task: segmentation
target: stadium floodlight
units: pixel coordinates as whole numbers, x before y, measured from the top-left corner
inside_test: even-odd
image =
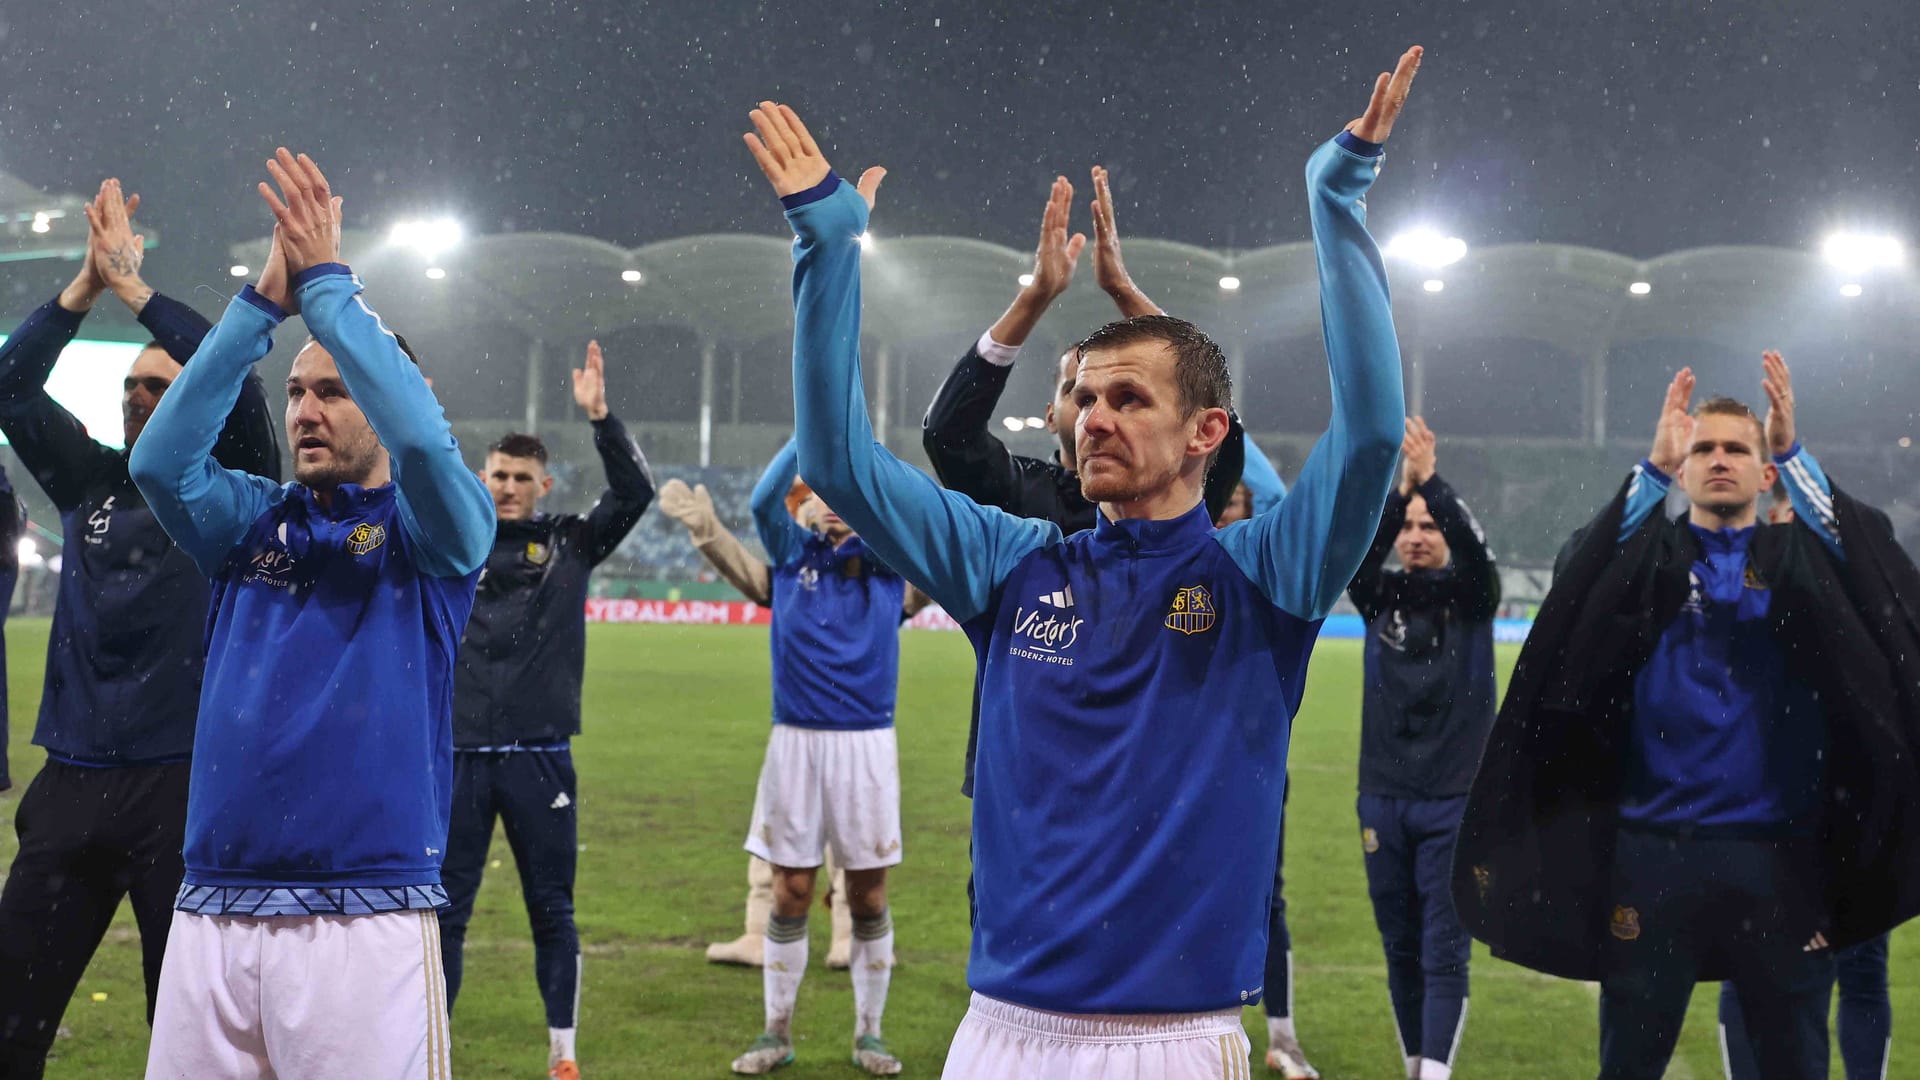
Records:
[[[1386,255],[1430,269],[1438,269],[1455,263],[1464,258],[1469,249],[1467,242],[1458,237],[1445,235],[1429,228],[1418,228],[1397,234],[1386,247]]]
[[[1425,291],[1429,293],[1438,293],[1443,291],[1445,287],[1445,280],[1437,279],[1428,279],[1423,282],[1422,286]]]
[[[443,268],[435,266],[425,269],[425,276],[431,280],[443,280],[447,275],[447,271]]]
[[[1897,267],[1904,261],[1903,247],[1897,238],[1887,235],[1846,232],[1838,232],[1827,237],[1822,246],[1822,257],[1831,265],[1850,273]]]
[[[1024,424],[1021,418],[1011,416],[1003,417],[1002,424],[1011,432],[1017,432],[1023,430]]]
[[[1641,281],[1635,281],[1630,284],[1628,288],[1629,293],[1636,296],[1644,296],[1650,294],[1652,287],[1649,282]]]
[[[1912,444],[1912,439],[1906,436],[1902,436],[1897,440],[1897,444],[1902,448],[1910,448]]]
[[[22,537],[17,543],[17,556],[19,561],[23,563],[34,564],[39,561],[39,556],[37,544],[32,537]]]
[[[446,217],[432,219],[400,222],[393,226],[389,234],[389,243],[413,249],[425,259],[432,260],[442,253],[458,246],[464,237],[464,229],[457,220]]]
[[[1029,287],[1033,285],[1035,278],[1033,274],[1029,273],[1025,273],[1018,276],[1018,283],[1023,287]]]
[[[1046,423],[1041,417],[1035,416],[1029,416],[1023,419],[1025,428],[1032,430],[1044,429]]]
[[[629,283],[639,283],[643,281],[643,276],[642,272],[636,269],[628,269],[622,271],[621,276],[622,281]]]
[[[1218,284],[1221,289],[1225,291],[1237,291],[1241,286],[1241,279],[1236,276],[1228,275],[1220,278]]]
[[[41,211],[34,214],[31,228],[34,233],[43,234],[50,232],[52,213]]]
[[[247,277],[250,273],[250,268],[243,264],[235,264],[229,267],[229,276],[236,278],[242,278]]]
[[[1857,298],[1863,294],[1863,286],[1857,283],[1847,283],[1840,287],[1840,295],[1847,298]]]

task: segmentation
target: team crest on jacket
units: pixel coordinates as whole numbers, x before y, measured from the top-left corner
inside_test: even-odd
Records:
[[[364,555],[376,549],[386,541],[387,533],[383,526],[363,521],[351,531],[346,540],[346,545],[349,551],[356,555]]]
[[[1164,624],[1168,628],[1190,635],[1202,633],[1212,628],[1216,620],[1216,609],[1211,596],[1205,586],[1182,587],[1174,598]]]
[[[545,565],[551,557],[551,545],[530,540],[525,547],[525,557],[527,562],[533,565],[540,566]]]
[[[1639,915],[1635,908],[1624,906],[1616,906],[1613,910],[1610,922],[1610,931],[1614,937],[1624,941],[1632,941],[1640,937],[1641,929]]]

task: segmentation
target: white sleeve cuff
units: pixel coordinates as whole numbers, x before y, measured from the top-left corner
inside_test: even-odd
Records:
[[[990,329],[983,333],[976,344],[976,351],[983,360],[996,366],[1009,367],[1014,363],[1022,347],[1004,345],[992,339]]]

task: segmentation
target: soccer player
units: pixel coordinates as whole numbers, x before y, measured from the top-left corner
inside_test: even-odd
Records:
[[[597,342],[589,342],[583,368],[572,371],[574,399],[589,420],[609,486],[586,515],[540,513],[537,505],[553,489],[545,445],[533,434],[510,434],[491,444],[481,472],[497,516],[495,539],[461,640],[454,681],[452,814],[442,875],[449,903],[438,915],[449,1012],[460,990],[464,939],[488,856],[496,818],[503,822],[519,873],[534,942],[534,968],[549,1027],[549,1071],[554,1080],[578,1080],[576,1037],[582,966],[573,900],[577,852],[578,792],[569,739],[579,733],[585,649],[585,605],[591,571],[617,548],[653,500],[654,485],[645,457],[607,404],[603,355]]]
[[[751,553],[718,517],[705,484],[691,488],[678,479],[669,479],[660,489],[661,509],[687,528],[691,541],[709,565],[750,602],[771,607],[771,567]],[[765,932],[773,901],[774,868],[761,857],[750,855],[748,873],[749,886],[743,935],[731,941],[709,943],[705,954],[709,962],[759,967],[764,963]],[[845,871],[838,866],[830,844],[823,850],[823,865],[831,890],[822,900],[829,906],[832,936],[825,964],[831,969],[844,970],[850,966],[852,921],[846,902]],[[910,588],[905,612],[909,617],[918,610],[912,602],[917,591]],[[789,492],[789,503],[794,506],[794,492]]]
[[[1903,614],[1920,601],[1920,574],[1896,544],[1886,516],[1835,488],[1796,436],[1794,392],[1785,360],[1772,351],[1763,357],[1766,422],[1734,399],[1712,397],[1690,412],[1695,376],[1683,368],[1669,385],[1652,450],[1567,557],[1521,654],[1463,815],[1455,867],[1455,903],[1467,925],[1506,958],[1559,976],[1600,980],[1600,1075],[1606,1080],[1663,1076],[1697,980],[1734,983],[1761,1078],[1826,1076],[1830,949],[1872,939],[1920,908],[1920,782],[1906,732],[1920,682],[1920,630]],[[1760,526],[1756,500],[1783,474],[1797,518],[1792,525]],[[1678,521],[1659,513],[1676,478],[1691,504]]]
[[[731,1065],[736,1074],[763,1075],[794,1060],[790,1021],[808,958],[807,916],[824,845],[831,844],[845,872],[853,935],[850,959],[856,1012],[852,1062],[871,1075],[895,1075],[902,1066],[882,1039],[881,1023],[893,964],[894,934],[887,902],[886,870],[902,860],[897,749],[893,725],[899,666],[898,630],[907,585],[813,492],[790,516],[784,498],[794,479],[797,449],[791,440],[767,467],[751,498],[756,529],[772,564],[772,628],[773,724],[745,847],[774,867],[774,902],[766,930],[763,975],[766,1029]]]
[[[1389,990],[1409,1080],[1448,1080],[1466,1021],[1471,940],[1455,912],[1449,888],[1454,841],[1461,811],[1496,708],[1492,621],[1500,603],[1499,575],[1477,522],[1436,470],[1436,439],[1421,417],[1409,417],[1402,446],[1403,478],[1387,502],[1374,542],[1348,590],[1367,625],[1358,808],[1369,892],[1387,960]],[[1398,555],[1402,570],[1385,569],[1388,552]]]
[[[280,150],[268,167],[280,191],[260,187],[278,222],[259,284],[243,288],[157,410],[131,459],[132,471],[158,520],[214,582],[185,845],[185,872],[164,961],[148,1077],[253,1076],[439,1078],[450,1076],[438,918],[453,769],[451,719],[455,655],[496,526],[488,490],[465,465],[441,409],[408,350],[363,300],[361,282],[339,261],[340,203],[311,159]],[[314,337],[295,357],[287,382],[286,430],[294,452],[294,481],[284,486],[220,467],[210,455],[223,414],[285,315],[297,309]]]
[[[968,974],[975,995],[946,1060],[950,1078],[1244,1075],[1249,1052],[1240,1010],[1261,997],[1272,851],[1277,850],[1288,731],[1319,622],[1337,599],[1371,540],[1392,474],[1403,418],[1400,365],[1381,260],[1363,225],[1362,199],[1422,55],[1417,46],[1377,82],[1366,114],[1315,153],[1307,166],[1333,383],[1334,421],[1280,507],[1217,532],[1201,497],[1208,461],[1227,436],[1231,388],[1224,354],[1193,325],[1161,315],[1130,319],[1099,329],[1078,347],[1076,458],[1084,492],[1102,508],[1095,528],[1066,539],[1056,525],[983,507],[897,460],[874,441],[859,373],[859,244],[883,170],[869,169],[856,189],[835,175],[792,108],[763,101],[746,140],[796,230],[794,385],[800,470],[877,556],[922,585],[965,629],[979,654],[980,734],[973,825],[979,907]]]
[[[206,578],[167,536],[128,474],[128,450],[137,445],[154,410],[210,328],[198,312],[150,288],[140,276],[145,250],[130,218],[140,202],[109,178],[86,207],[90,238],[78,275],[57,297],[32,313],[0,347],[0,431],[63,517],[66,539],[34,743],[47,751],[47,761],[28,786],[14,815],[20,845],[0,896],[0,1076],[40,1076],[64,1009],[123,896],[129,898],[140,934],[148,1016],[151,1021],[173,900],[182,874],[181,852],[209,594]],[[48,376],[94,303],[108,290],[129,307],[155,339],[139,351],[124,380],[121,450],[98,441],[44,389]],[[262,381],[256,376],[236,383],[214,422],[213,452],[223,465],[275,479],[281,461]]]

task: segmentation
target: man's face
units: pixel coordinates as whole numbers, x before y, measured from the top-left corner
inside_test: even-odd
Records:
[[[386,465],[386,453],[359,406],[350,397],[331,355],[316,342],[310,342],[296,357],[286,382],[287,397],[286,424],[289,445],[294,457],[294,480],[315,489],[327,490],[344,483],[365,484]]]
[[[1772,487],[1778,472],[1763,450],[1763,434],[1756,420],[1741,416],[1709,414],[1697,418],[1689,454],[1682,467],[1680,478],[1682,488],[1694,504],[1722,516],[1738,513],[1754,506],[1760,493]]]
[[[1225,415],[1225,410],[1194,410],[1189,415],[1180,398],[1174,376],[1175,355],[1165,342],[1149,340],[1088,353],[1080,365],[1071,396],[1077,412],[1076,464],[1085,497],[1094,502],[1133,502],[1166,489],[1176,480],[1189,460],[1188,452],[1209,412]]]
[[[1068,350],[1059,359],[1057,366],[1054,397],[1047,407],[1045,419],[1047,429],[1059,442],[1062,464],[1072,470],[1076,465],[1076,449],[1075,445],[1079,407],[1074,401],[1072,390],[1077,379],[1079,365],[1076,350]]]
[[[1405,568],[1410,571],[1445,567],[1450,559],[1450,550],[1430,512],[1423,496],[1416,493],[1409,500],[1402,526],[1395,540],[1395,550]]]
[[[182,369],[164,349],[149,347],[140,351],[123,382],[123,438],[125,447],[132,447],[158,402]]]
[[[801,525],[824,535],[837,546],[853,535],[853,530],[816,494],[811,494],[797,508],[796,519]]]
[[[1245,483],[1239,483],[1236,487],[1229,503],[1216,523],[1216,527],[1224,527],[1235,522],[1248,519],[1253,516],[1253,499],[1250,491]]]
[[[539,459],[531,457],[517,457],[494,451],[487,456],[482,477],[493,499],[498,519],[502,521],[522,521],[530,519],[535,513],[538,501],[550,491],[554,482]]]

